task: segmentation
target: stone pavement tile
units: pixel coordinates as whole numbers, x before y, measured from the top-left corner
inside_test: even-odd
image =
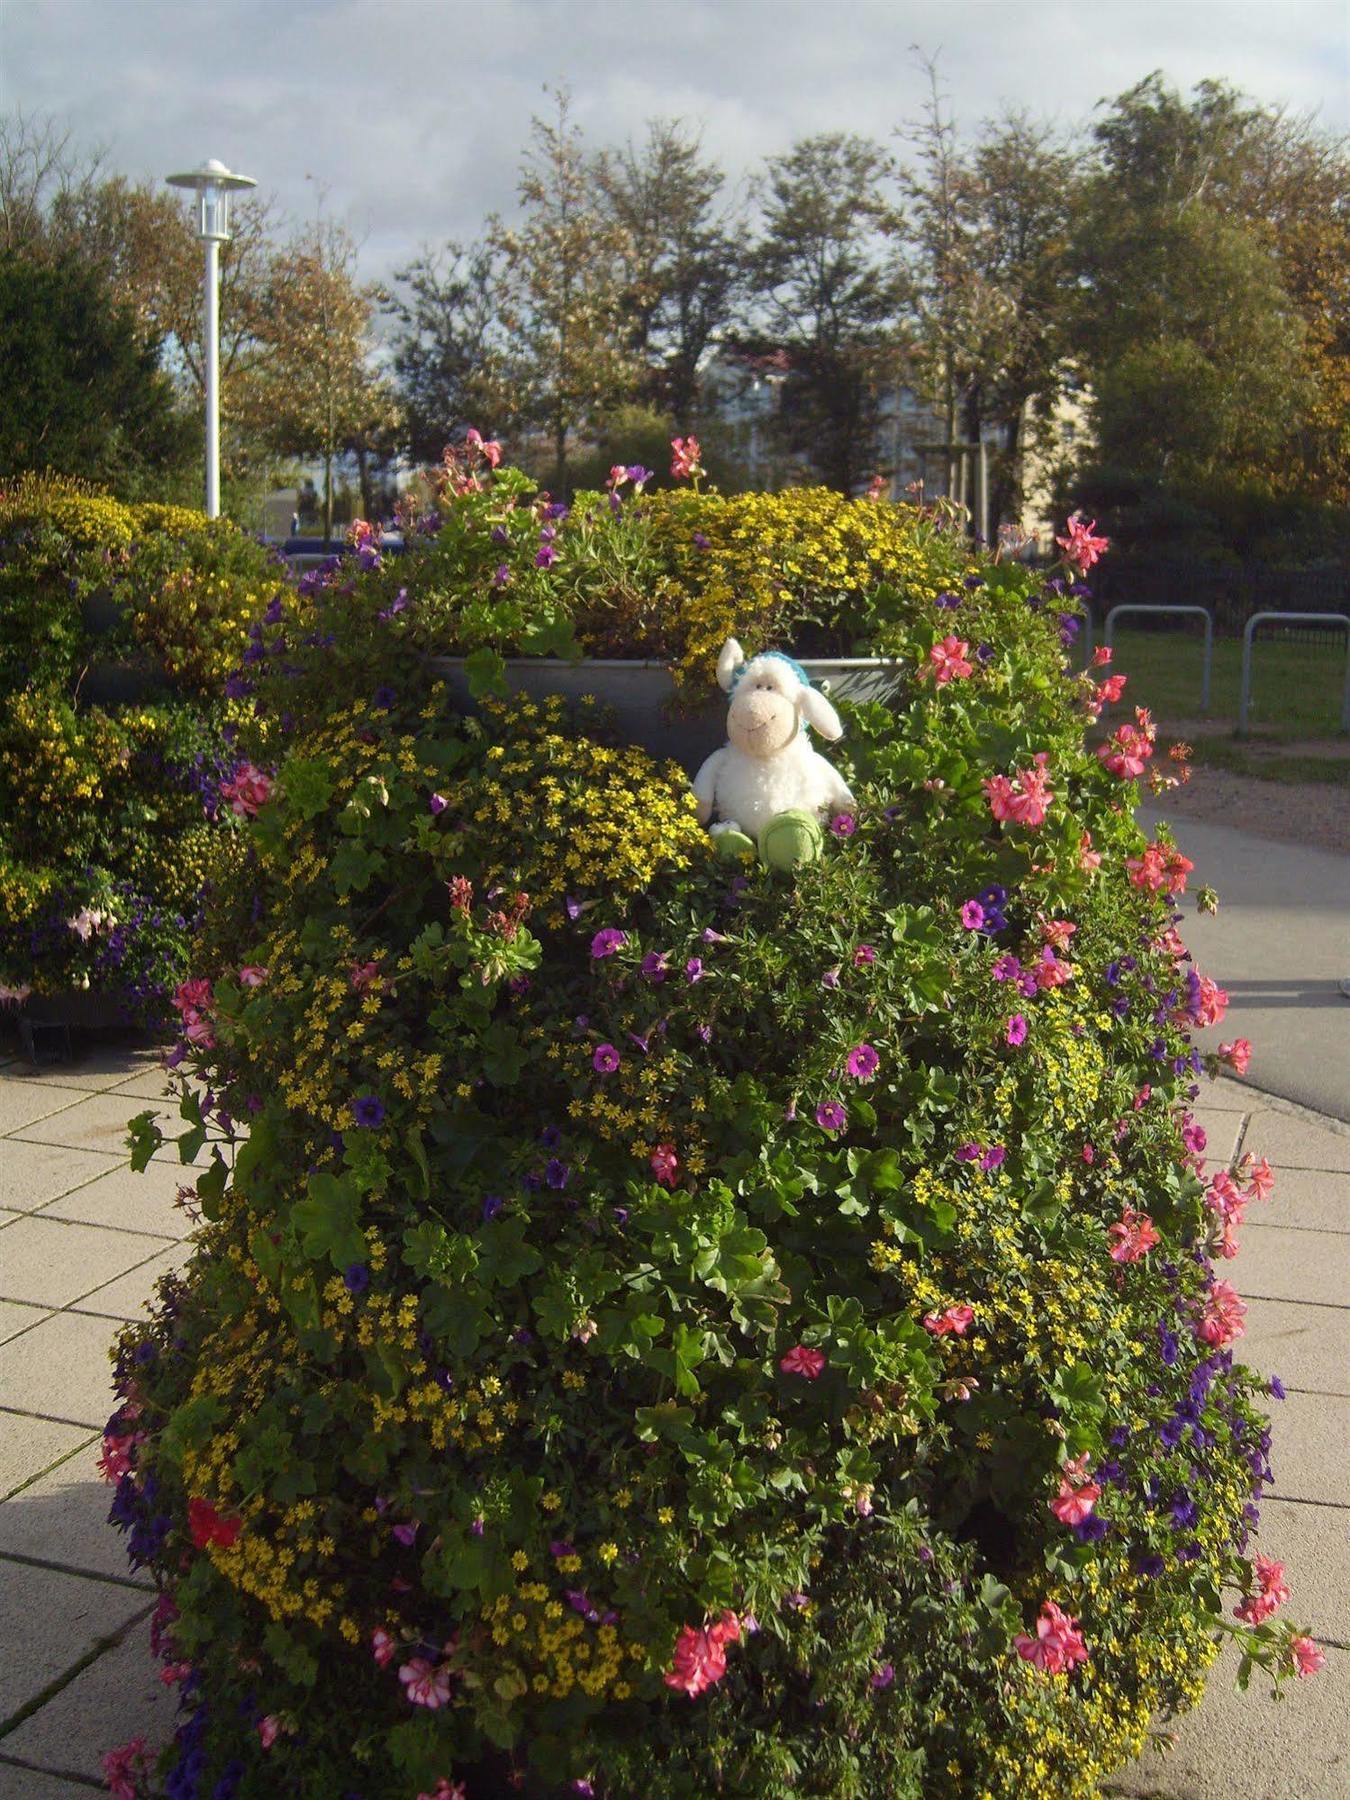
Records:
[[[74,1800],[93,1791],[83,1783],[75,1784],[66,1775],[55,1775],[24,1767],[6,1760],[0,1747],[0,1793],[4,1800]]]
[[[14,1223],[26,1215],[19,1212],[0,1208],[0,1229]]]
[[[10,1079],[22,1072],[23,1078],[57,1087],[64,1087],[86,1092],[101,1092],[138,1076],[158,1070],[160,1054],[158,1047],[112,1044],[95,1047],[72,1060],[33,1064],[25,1060],[5,1070],[4,1079]]]
[[[7,1561],[0,1579],[0,1639],[6,1647],[0,1662],[0,1725],[96,1646],[98,1641],[118,1631],[147,1606],[143,1592],[100,1580]],[[0,1749],[19,1754],[12,1735],[0,1737]]]
[[[189,1183],[189,1176],[157,1163],[139,1173],[124,1165],[43,1207],[40,1216],[45,1219],[73,1220],[80,1223],[178,1239],[188,1236],[195,1227],[184,1209],[175,1205],[178,1188]]]
[[[1325,1669],[1314,1678],[1286,1682],[1281,1703],[1270,1700],[1261,1670],[1255,1672],[1247,1694],[1236,1693],[1233,1685],[1240,1656],[1230,1643],[1211,1671],[1205,1698],[1196,1710],[1164,1728],[1177,1736],[1172,1753],[1149,1752],[1129,1769],[1112,1775],[1103,1786],[1106,1794],[1153,1800],[1343,1800],[1350,1787],[1350,1654],[1330,1648]]]
[[[0,1297],[25,1299],[50,1306],[62,1306],[101,1287],[163,1249],[162,1238],[68,1222],[41,1214],[25,1216],[0,1231]]]
[[[1350,1172],[1350,1131],[1336,1131],[1289,1114],[1272,1110],[1254,1111],[1243,1146],[1257,1157],[1265,1156],[1276,1169],[1315,1169]],[[1350,1071],[1350,1048],[1347,1048],[1346,1067]]]
[[[1350,1646],[1350,1509],[1268,1499],[1261,1501],[1259,1536],[1254,1545],[1262,1554],[1283,1562],[1292,1597],[1283,1612],[1315,1637]]]
[[[95,1455],[100,1436],[86,1428],[44,1419],[5,1413],[0,1415],[0,1498],[8,1496],[42,1474],[61,1459],[75,1453]],[[111,1395],[108,1411],[112,1410]]]
[[[1350,1309],[1297,1304],[1291,1301],[1254,1300],[1248,1303],[1245,1336],[1234,1346],[1236,1358],[1265,1375],[1277,1375],[1286,1386],[1331,1394],[1350,1394]]]
[[[96,1465],[99,1445],[96,1441],[42,1476],[0,1505],[0,1556],[24,1557],[58,1564],[71,1571],[109,1576],[152,1588],[153,1582],[132,1570],[126,1556],[124,1535],[107,1522],[114,1489],[100,1478]]]
[[[51,1088],[36,1082],[6,1078],[0,1079],[0,1135],[14,1132],[79,1103],[81,1096],[73,1090]]]
[[[153,1299],[156,1282],[165,1274],[184,1267],[190,1253],[188,1246],[175,1244],[162,1248],[158,1256],[123,1275],[94,1292],[84,1296],[71,1310],[83,1314],[98,1314],[110,1321],[140,1321]]]
[[[1283,1402],[1270,1402],[1273,1444],[1271,1459],[1274,1479],[1269,1491],[1273,1497],[1320,1502],[1328,1506],[1345,1506],[1350,1499],[1346,1476],[1345,1444],[1350,1440],[1350,1397],[1291,1392]],[[1342,1514],[1343,1523],[1350,1529],[1350,1511]]]
[[[118,1326],[113,1320],[66,1311],[51,1314],[42,1324],[0,1346],[0,1403],[7,1407],[101,1430],[115,1405],[109,1351]]]
[[[0,1344],[35,1324],[48,1313],[50,1309],[25,1303],[0,1300]]]
[[[0,1142],[0,1206],[19,1211],[34,1211],[88,1181],[126,1164],[128,1155],[86,1151],[10,1139]]]
[[[90,1095],[50,1119],[39,1121],[14,1134],[25,1141],[47,1143],[89,1150],[99,1150],[124,1156],[128,1154],[126,1141],[129,1120],[135,1115],[154,1108],[134,1098],[113,1093]],[[4,1088],[0,1085],[0,1102],[4,1097]]]
[[[0,1743],[0,1753],[8,1752],[44,1766],[97,1777],[100,1758],[107,1750],[136,1736],[143,1736],[152,1755],[172,1736],[176,1719],[176,1690],[158,1681],[158,1666],[149,1651],[148,1625],[136,1623],[118,1645],[108,1650]],[[5,1792],[0,1775],[0,1795]]]
[[[1247,1224],[1241,1229],[1239,1255],[1231,1266],[1234,1281],[1244,1298],[1286,1299],[1335,1306],[1350,1305],[1350,1233],[1289,1229],[1252,1220],[1249,1212]],[[0,1261],[3,1257],[3,1240],[0,1240]]]
[[[1307,1230],[1350,1232],[1350,1174],[1283,1169],[1277,1172],[1272,1196],[1267,1203],[1254,1203],[1248,1210],[1248,1220],[1251,1224],[1298,1228]]]
[[[177,1105],[178,1095],[173,1083],[175,1078],[171,1072],[156,1068],[148,1069],[127,1081],[120,1082],[115,1089],[117,1093],[152,1102],[167,1101]]]

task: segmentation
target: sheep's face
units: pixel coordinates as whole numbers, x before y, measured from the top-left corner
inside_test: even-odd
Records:
[[[787,747],[801,731],[800,701],[806,690],[788,665],[771,658],[757,657],[751,660],[737,681],[729,707],[727,729],[730,742],[748,756],[769,759]]]

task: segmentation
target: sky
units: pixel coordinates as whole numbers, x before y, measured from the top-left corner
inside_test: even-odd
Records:
[[[84,146],[104,148],[108,170],[154,180],[213,156],[257,180],[294,219],[312,218],[318,203],[358,238],[365,277],[385,280],[424,245],[475,238],[488,211],[513,211],[517,163],[534,114],[549,110],[545,83],[569,87],[577,120],[593,148],[640,138],[650,117],[682,118],[702,128],[705,149],[737,183],[798,137],[825,130],[854,130],[893,144],[896,125],[916,115],[925,91],[912,46],[937,53],[958,124],[970,129],[1011,102],[1072,127],[1157,67],[1183,89],[1206,77],[1224,78],[1263,101],[1316,112],[1327,127],[1350,131],[1350,0],[0,0],[0,110],[51,114]]]

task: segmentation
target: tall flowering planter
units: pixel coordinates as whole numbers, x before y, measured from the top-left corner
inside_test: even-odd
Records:
[[[938,544],[931,579],[887,596],[884,646],[908,671],[896,704],[849,708],[837,759],[858,804],[828,821],[823,857],[790,875],[715,859],[681,771],[609,736],[603,718],[556,701],[485,697],[472,717],[450,702],[408,633],[420,596],[371,555],[317,587],[311,641],[255,685],[285,751],[236,775],[251,878],[218,904],[178,1004],[185,1035],[175,1058],[206,1082],[184,1105],[204,1227],[188,1273],[164,1283],[154,1319],[124,1334],[104,1461],[134,1564],[158,1579],[155,1639],[184,1711],[160,1770],[169,1795],[459,1796],[1084,1796],[1144,1743],[1152,1718],[1193,1705],[1224,1629],[1278,1676],[1313,1667],[1317,1649],[1280,1622],[1280,1565],[1250,1556],[1269,1443],[1256,1380],[1234,1359],[1244,1308],[1221,1271],[1244,1207],[1268,1194],[1264,1165],[1212,1172],[1189,1108],[1202,1078],[1244,1047],[1201,1052],[1192,1033],[1222,1023],[1223,994],[1191,965],[1177,932],[1189,863],[1167,838],[1147,844],[1132,820],[1136,776],[1157,766],[1148,716],[1087,741],[1120,681],[1066,670],[1067,585]],[[543,550],[547,501],[482,512],[483,486],[444,501]],[[822,509],[808,494],[757,552],[782,567]],[[672,513],[719,558],[720,502],[682,495]],[[139,1780],[135,1747],[118,1752],[118,1779]],[[843,512],[841,531],[893,529]]]

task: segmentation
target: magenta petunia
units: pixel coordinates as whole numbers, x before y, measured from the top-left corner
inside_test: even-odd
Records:
[[[879,1056],[875,1048],[869,1043],[862,1043],[853,1048],[849,1053],[846,1062],[847,1073],[858,1081],[870,1080],[876,1073],[879,1066]]]
[[[601,959],[612,955],[628,942],[627,933],[620,929],[612,928],[603,928],[594,934],[591,944],[591,955],[593,959]]]
[[[847,1113],[843,1105],[835,1101],[824,1101],[817,1106],[815,1116],[817,1124],[824,1130],[831,1132],[843,1131],[847,1125]]]
[[[1006,1031],[1006,1042],[1011,1047],[1018,1047],[1024,1043],[1027,1035],[1027,1022],[1023,1014],[1019,1013],[1012,1016],[1008,1021]]]
[[[619,1068],[621,1059],[617,1050],[611,1043],[601,1043],[593,1052],[592,1063],[595,1070],[602,1074],[611,1074]]]
[[[829,828],[832,834],[837,838],[847,838],[854,834],[857,822],[855,817],[852,813],[842,812],[831,818]]]
[[[973,899],[966,902],[961,909],[961,921],[964,928],[968,930],[978,930],[985,922],[985,914],[984,909],[978,901]]]

